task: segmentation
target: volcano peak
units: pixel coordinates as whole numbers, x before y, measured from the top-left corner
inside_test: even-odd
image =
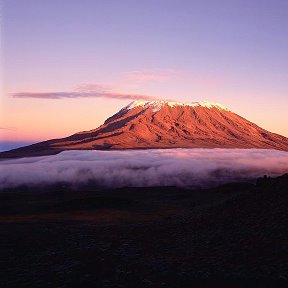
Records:
[[[250,148],[273,149],[288,151],[288,140],[286,137],[272,133],[264,129],[236,114],[229,110],[221,104],[209,102],[199,102],[185,103],[161,100],[155,100],[153,101],[134,101],[106,120],[103,125],[93,130],[80,132],[65,138],[46,141],[10,151],[0,153],[0,158],[8,158],[45,155],[54,154],[67,150],[139,149],[172,148]]]
[[[150,101],[138,100],[132,102],[124,108],[129,110],[133,109],[137,107],[150,108],[152,107],[156,111],[160,110],[163,106],[167,105],[169,107],[182,107],[180,106],[198,107],[215,108],[224,110],[228,111],[230,110],[221,104],[207,101],[197,102],[192,102],[188,103],[171,101],[167,100],[154,100]]]

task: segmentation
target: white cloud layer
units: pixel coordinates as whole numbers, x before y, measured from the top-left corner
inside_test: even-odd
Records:
[[[60,182],[65,182],[74,185],[84,184],[93,181],[95,185],[104,187],[149,186],[182,186],[209,187],[225,183],[263,176],[265,174],[273,176],[280,175],[288,172],[288,152],[272,150],[252,149],[158,149],[153,150],[100,151],[66,151],[57,155],[40,157],[25,158],[0,161],[0,189],[22,185],[54,184]]]

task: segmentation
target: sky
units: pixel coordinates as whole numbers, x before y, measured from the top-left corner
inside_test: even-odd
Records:
[[[147,0],[143,1],[131,0],[1,0],[1,71],[0,134],[2,141],[22,141],[33,142],[68,136],[77,132],[96,128],[110,116],[128,104],[134,99],[154,97],[183,102],[208,101],[220,103],[247,119],[268,130],[288,137],[288,0]]]

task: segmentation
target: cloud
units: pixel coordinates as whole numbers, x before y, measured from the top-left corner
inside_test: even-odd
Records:
[[[223,87],[224,83],[224,79],[218,75],[211,73],[207,72],[203,73],[200,71],[185,70],[167,69],[151,69],[149,70],[137,70],[123,73],[123,77],[125,81],[139,85],[151,82],[156,82],[161,83],[175,80],[179,81],[180,79],[184,83],[189,83],[194,86],[215,88],[216,87]]]
[[[170,69],[166,70],[139,70],[123,73],[125,81],[140,83],[151,82],[164,82],[172,79],[177,77],[179,74],[179,72],[175,70]]]
[[[177,76],[180,73],[175,70],[170,69],[166,70],[157,69],[155,70],[142,70],[127,72],[122,74],[122,79],[118,82],[110,84],[104,83],[83,83],[79,85],[74,89],[70,91],[53,91],[49,92],[37,91],[23,91],[12,93],[12,97],[17,98],[26,98],[49,99],[61,99],[66,98],[70,99],[77,98],[111,98],[116,99],[145,100],[149,101],[158,100],[162,100],[162,98],[157,97],[153,96],[135,93],[123,93],[118,91],[127,88],[127,87],[131,89],[131,84],[139,84],[147,82],[161,82],[169,80]]]
[[[61,182],[77,185],[93,182],[95,186],[107,187],[148,186],[180,186],[209,187],[230,182],[257,178],[265,174],[273,176],[280,175],[288,172],[288,153],[282,151],[253,149],[156,149],[154,150],[104,151],[66,151],[57,155],[51,156],[5,160],[0,162],[0,189],[22,185],[52,184]]]
[[[111,84],[105,83],[82,83],[78,85],[77,85],[75,89],[73,90],[80,92],[92,92],[105,93],[110,92],[118,88],[118,85],[117,85],[110,83]]]
[[[99,91],[86,91],[82,90],[84,91],[73,91],[69,92],[65,91],[51,92],[31,92],[25,91],[12,94],[13,97],[18,98],[27,98],[50,99],[60,99],[67,98],[71,99],[76,98],[107,98],[120,99],[143,100],[151,101],[154,100],[159,100],[159,98],[152,96],[144,95],[140,94],[124,93],[111,92]]]
[[[0,130],[7,130],[12,131],[16,131],[19,130],[15,127],[0,127]]]
[[[82,83],[70,91],[53,91],[49,92],[41,91],[23,91],[12,93],[12,97],[19,98],[55,99],[94,98],[103,98],[139,100],[153,101],[154,100],[163,100],[163,98],[161,98],[144,94],[120,92],[124,90],[132,91],[136,89],[143,88],[147,82],[164,82],[181,79],[182,81],[205,87],[215,87],[222,83],[219,79],[208,75],[201,75],[198,73],[193,73],[190,71],[183,71],[172,69],[149,69],[147,70],[138,70],[122,73],[119,81],[114,83]],[[175,101],[173,100],[165,99],[164,100]]]
[[[74,90],[70,91],[41,92],[35,92],[24,91],[12,94],[13,97],[18,98],[27,98],[50,99],[61,99],[66,98],[70,99],[79,98],[105,98],[120,99],[127,100],[125,99],[136,100],[147,100],[145,101],[161,100],[160,98],[153,96],[146,95],[134,93],[123,93],[115,91],[116,85],[112,84],[87,83],[86,83],[79,84]]]

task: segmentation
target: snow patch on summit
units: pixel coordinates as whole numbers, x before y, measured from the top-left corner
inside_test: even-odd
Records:
[[[153,108],[153,112],[156,112],[160,110],[164,105],[168,105],[170,107],[188,106],[193,107],[205,107],[211,109],[211,108],[215,108],[224,110],[229,111],[226,107],[218,103],[208,102],[209,101],[197,102],[188,103],[174,102],[161,100],[157,101],[146,101],[138,100],[140,101],[135,101],[131,103],[123,109],[131,110],[137,107],[149,108]]]

